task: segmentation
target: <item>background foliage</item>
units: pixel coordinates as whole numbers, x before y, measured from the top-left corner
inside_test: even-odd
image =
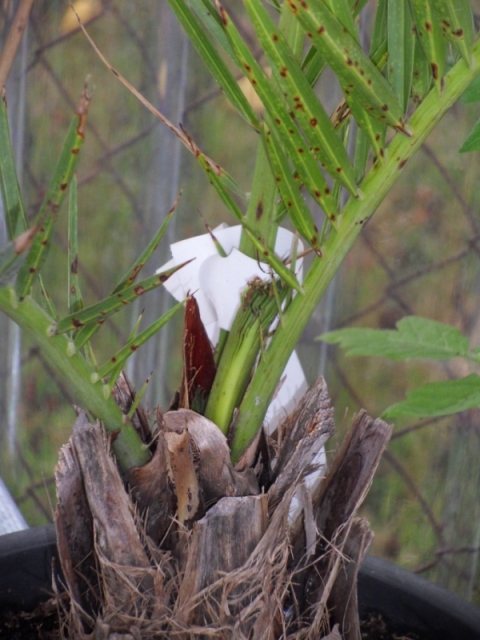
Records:
[[[96,89],[79,173],[80,265],[83,292],[88,301],[105,295],[162,220],[182,185],[187,186],[169,236],[158,253],[158,265],[166,261],[168,242],[204,231],[199,212],[213,225],[225,219],[224,211],[193,161],[113,79],[79,32],[68,32],[68,9],[65,2],[37,0],[25,48],[9,88],[11,111],[26,128],[16,141],[27,202],[38,203],[49,180],[84,77],[91,72]],[[413,313],[457,325],[476,347],[480,344],[478,307],[478,154],[459,155],[457,151],[479,116],[476,104],[456,104],[413,161],[362,235],[304,335],[299,350],[310,381],[326,372],[341,426],[345,413],[363,407],[376,416],[418,382],[458,377],[458,365],[405,364],[366,359],[345,360],[339,352],[313,340],[326,329],[348,325],[393,328],[397,319]],[[480,536],[480,508],[477,497],[480,488],[478,412],[469,411],[447,419],[417,423],[398,421],[394,438],[364,510],[377,534],[374,551],[413,569],[429,568],[427,575],[468,597],[475,597]],[[165,3],[96,2],[83,0],[91,34],[118,69],[174,122],[181,121],[210,156],[229,169],[246,189],[253,169],[254,133],[231,111],[188,44]],[[59,446],[68,438],[74,414],[61,380],[53,380],[33,345],[23,342],[21,395],[15,451],[7,454],[14,442],[13,426],[5,421],[2,471],[32,525],[51,519],[51,477]],[[165,406],[178,384],[181,364],[172,356],[176,326],[137,360],[136,380],[140,382],[154,369],[150,407],[159,401]],[[128,334],[132,320],[126,315],[113,320],[97,348],[106,357]],[[49,261],[48,288],[61,301],[66,284],[64,270]],[[341,95],[333,80],[326,79],[320,87],[333,111]],[[146,312],[155,316],[172,303],[160,294],[150,294]],[[65,227],[59,229],[55,250],[62,265],[65,261]],[[1,34],[6,32],[10,3],[4,0],[6,10],[0,19]],[[11,394],[6,388],[1,415],[8,416]],[[226,4],[243,26],[239,5],[231,2]],[[3,360],[3,379],[11,373],[7,360]],[[472,3],[478,17],[480,4]]]

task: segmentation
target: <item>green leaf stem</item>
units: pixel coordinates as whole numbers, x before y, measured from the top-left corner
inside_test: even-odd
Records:
[[[112,398],[105,400],[101,388],[92,384],[90,378],[94,371],[80,353],[70,354],[70,343],[65,335],[49,336],[52,319],[29,295],[20,304],[16,299],[15,290],[3,286],[0,290],[0,309],[33,338],[41,350],[42,355],[70,391],[76,403],[92,413],[94,417],[103,422],[107,431],[113,434],[112,447],[121,469],[126,472],[130,468],[144,465],[150,459],[150,454],[129,422],[125,422],[125,416]]]
[[[145,293],[154,289],[166,282],[170,276],[190,262],[188,261],[147,278],[137,283],[125,288],[101,301],[69,315],[52,325],[50,332],[53,333],[61,334],[71,330],[76,330],[89,324],[103,324],[106,318],[117,312],[126,305],[132,302]]]

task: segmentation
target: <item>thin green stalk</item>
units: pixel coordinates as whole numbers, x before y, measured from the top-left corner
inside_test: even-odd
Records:
[[[70,342],[65,335],[48,336],[48,332],[53,320],[29,295],[19,304],[13,288],[2,287],[0,291],[0,310],[6,314],[34,339],[41,349],[42,355],[67,385],[75,400],[83,407],[87,409],[104,424],[106,430],[114,435],[112,447],[120,467],[124,471],[136,466],[143,466],[150,458],[149,452],[130,423],[125,423],[125,416],[112,398],[105,400],[101,387],[91,384],[90,378],[94,371],[82,356],[77,353],[71,355]]]
[[[278,308],[287,293],[288,288],[280,282],[274,285],[260,281],[252,283],[242,297],[240,308],[236,315],[222,354],[216,377],[209,396],[205,412],[205,416],[211,420],[226,434],[230,426],[234,411],[241,399],[250,380],[258,354],[261,350],[265,343],[269,328],[278,312]],[[278,302],[272,291],[272,286],[277,286],[280,290],[278,294]]]
[[[458,61],[445,78],[443,95],[439,96],[435,90],[431,91],[413,115],[409,123],[412,133],[411,138],[397,133],[388,148],[388,158],[383,164],[377,163],[371,170],[360,186],[363,194],[363,200],[350,198],[342,213],[338,230],[332,230],[324,246],[322,259],[315,260],[304,282],[305,295],[296,295],[283,317],[283,322],[277,329],[268,347],[263,353],[253,379],[240,406],[236,422],[235,438],[232,444],[232,459],[237,460],[259,429],[284,368],[308,321],[342,262],[359,235],[364,224],[375,211],[402,172],[409,159],[414,155],[443,116],[480,72],[480,41],[474,45],[471,68],[462,60]]]

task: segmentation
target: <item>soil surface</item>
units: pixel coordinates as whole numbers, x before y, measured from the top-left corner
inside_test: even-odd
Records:
[[[399,635],[393,632],[388,627],[381,615],[371,615],[366,619],[361,621],[361,634],[362,640],[425,640],[416,634]]]
[[[39,606],[35,611],[30,613],[9,611],[0,613],[0,640],[60,640],[59,620],[57,606],[50,601]],[[363,620],[361,624],[362,640],[425,640],[416,634],[399,635],[389,629],[380,615],[376,616],[371,615],[367,620]]]
[[[21,612],[9,610],[0,612],[0,636],[1,640],[60,640],[59,622],[59,618],[57,606],[48,601],[39,605],[33,612]]]

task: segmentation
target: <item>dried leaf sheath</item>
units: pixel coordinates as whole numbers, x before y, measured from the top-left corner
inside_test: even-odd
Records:
[[[69,622],[69,636],[87,640],[90,629],[112,640],[118,632],[148,640],[160,637],[272,639],[298,633],[303,637],[321,638],[336,623],[343,638],[354,639],[358,624],[355,597],[357,565],[372,538],[365,523],[353,517],[367,489],[391,428],[360,413],[354,422],[349,436],[320,491],[314,491],[310,500],[305,496],[304,477],[310,471],[318,449],[332,431],[332,411],[323,379],[308,392],[277,435],[277,465],[274,484],[260,493],[254,477],[262,472],[260,467],[239,473],[232,468],[225,437],[216,426],[190,409],[157,414],[156,452],[147,466],[129,471],[128,480],[142,521],[135,516],[133,504],[118,473],[99,425],[90,425],[83,413],[77,421],[71,441],[64,449],[57,470],[59,505],[56,518],[62,564],[73,601]],[[303,513],[297,510],[292,516],[291,503],[294,494],[302,495]],[[86,602],[83,591],[88,581],[95,585],[98,577],[99,586],[92,591],[92,600]],[[76,569],[86,570],[82,583]],[[81,548],[75,546],[77,540],[83,540]]]
[[[184,366],[180,391],[180,408],[189,408],[199,413],[203,414],[214,380],[216,372],[216,366],[212,347],[201,318],[198,305],[193,295],[187,299],[185,310],[183,349]]]

